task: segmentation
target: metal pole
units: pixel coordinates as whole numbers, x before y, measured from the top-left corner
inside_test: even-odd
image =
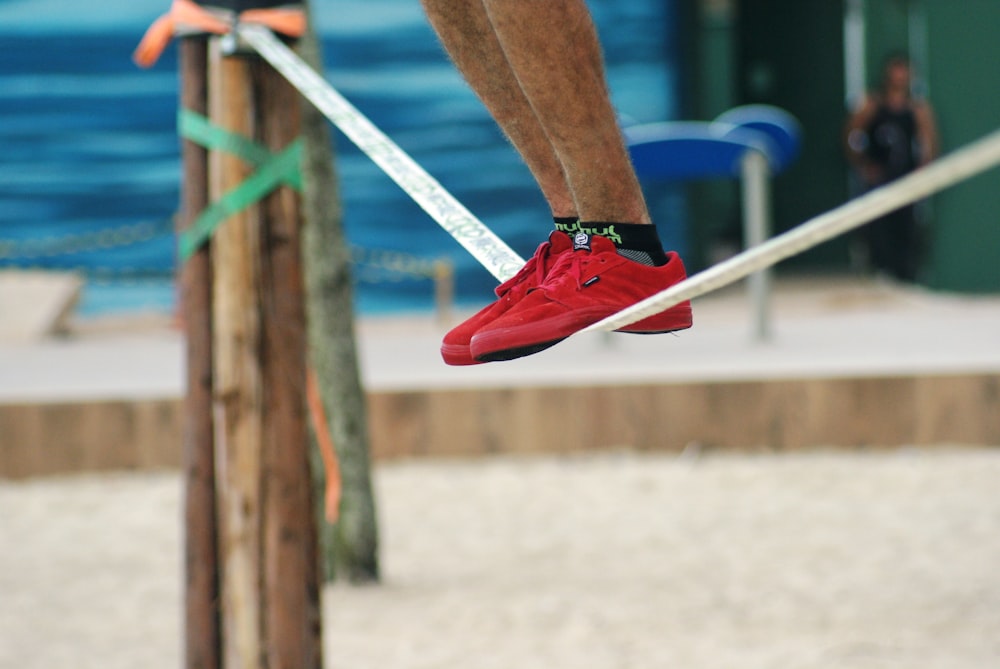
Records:
[[[770,236],[770,218],[769,167],[766,157],[758,151],[750,150],[745,155],[742,164],[742,196],[745,244],[747,249],[760,245]],[[751,304],[753,324],[752,335],[757,342],[768,341],[772,335],[770,315],[771,268],[763,268],[747,277],[748,296]]]

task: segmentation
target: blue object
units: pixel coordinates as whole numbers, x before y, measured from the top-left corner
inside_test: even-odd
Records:
[[[739,177],[742,158],[748,150],[754,149],[766,154],[771,149],[766,137],[752,131],[743,131],[739,127],[702,122],[669,122],[634,126],[624,131],[633,163],[639,177],[672,181],[728,177]]]
[[[801,142],[800,126],[794,117],[779,108],[765,105],[750,105],[735,108],[721,115],[714,122],[670,122],[639,125],[626,128],[624,132],[632,160],[638,175],[642,178],[676,181],[725,177],[738,178],[741,174],[741,163],[748,150],[756,150],[766,157],[771,173],[777,173],[788,167],[798,155]]]
[[[792,164],[799,154],[802,140],[801,126],[795,117],[788,112],[775,106],[758,104],[736,107],[718,116],[715,122],[760,132],[767,136],[771,146],[767,155],[772,173],[779,173]]]

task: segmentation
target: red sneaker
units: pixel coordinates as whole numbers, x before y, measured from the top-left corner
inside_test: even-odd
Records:
[[[683,280],[687,276],[682,262],[675,252],[667,252],[668,262],[658,267],[644,265],[621,256],[611,241],[603,237],[576,233],[573,252],[561,255],[542,284],[505,313],[479,329],[471,339],[471,353],[476,360],[484,362],[514,359],[535,353],[550,347],[574,333]],[[686,301],[623,328],[622,332],[650,334],[670,332],[692,327],[691,302]]]
[[[441,348],[441,356],[448,365],[473,365],[481,362],[473,357],[470,350],[470,340],[478,330],[505,313],[522,299],[528,291],[539,286],[560,255],[572,248],[572,241],[568,235],[559,231],[552,231],[549,236],[549,241],[541,243],[535,253],[515,275],[494,289],[498,299],[481,310],[451,330],[444,336]]]

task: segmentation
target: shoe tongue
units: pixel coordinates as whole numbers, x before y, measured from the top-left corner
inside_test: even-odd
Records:
[[[573,251],[584,250],[588,252],[602,253],[607,252],[613,252],[617,249],[610,240],[604,237],[583,232],[577,232],[573,238]]]
[[[549,243],[551,248],[551,252],[557,254],[569,249],[572,245],[572,241],[569,235],[556,229],[549,234]]]

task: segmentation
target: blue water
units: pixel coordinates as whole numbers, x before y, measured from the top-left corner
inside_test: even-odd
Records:
[[[76,268],[89,277],[80,311],[85,315],[152,309],[165,311],[173,309],[175,260],[171,219],[178,206],[180,173],[176,124],[178,80],[174,47],[148,72],[135,67],[129,57],[145,28],[169,2],[106,0],[98,13],[84,3],[64,0],[0,0],[0,266]],[[472,211],[524,256],[530,255],[549,229],[548,211],[527,170],[444,56],[416,0],[313,0],[313,10],[322,36],[328,77],[332,84]],[[361,248],[400,251],[426,258],[448,257],[456,267],[458,302],[486,301],[495,281],[362,154],[339,134],[335,140],[348,241]],[[677,117],[676,44],[671,0],[594,0],[590,5],[603,40],[613,101],[625,122],[666,121]],[[433,288],[427,280],[405,278],[360,265],[356,272],[359,310],[367,313],[431,308]],[[665,244],[683,251],[683,218],[678,198],[660,188],[647,190]],[[97,239],[99,231],[116,231],[124,240]]]

